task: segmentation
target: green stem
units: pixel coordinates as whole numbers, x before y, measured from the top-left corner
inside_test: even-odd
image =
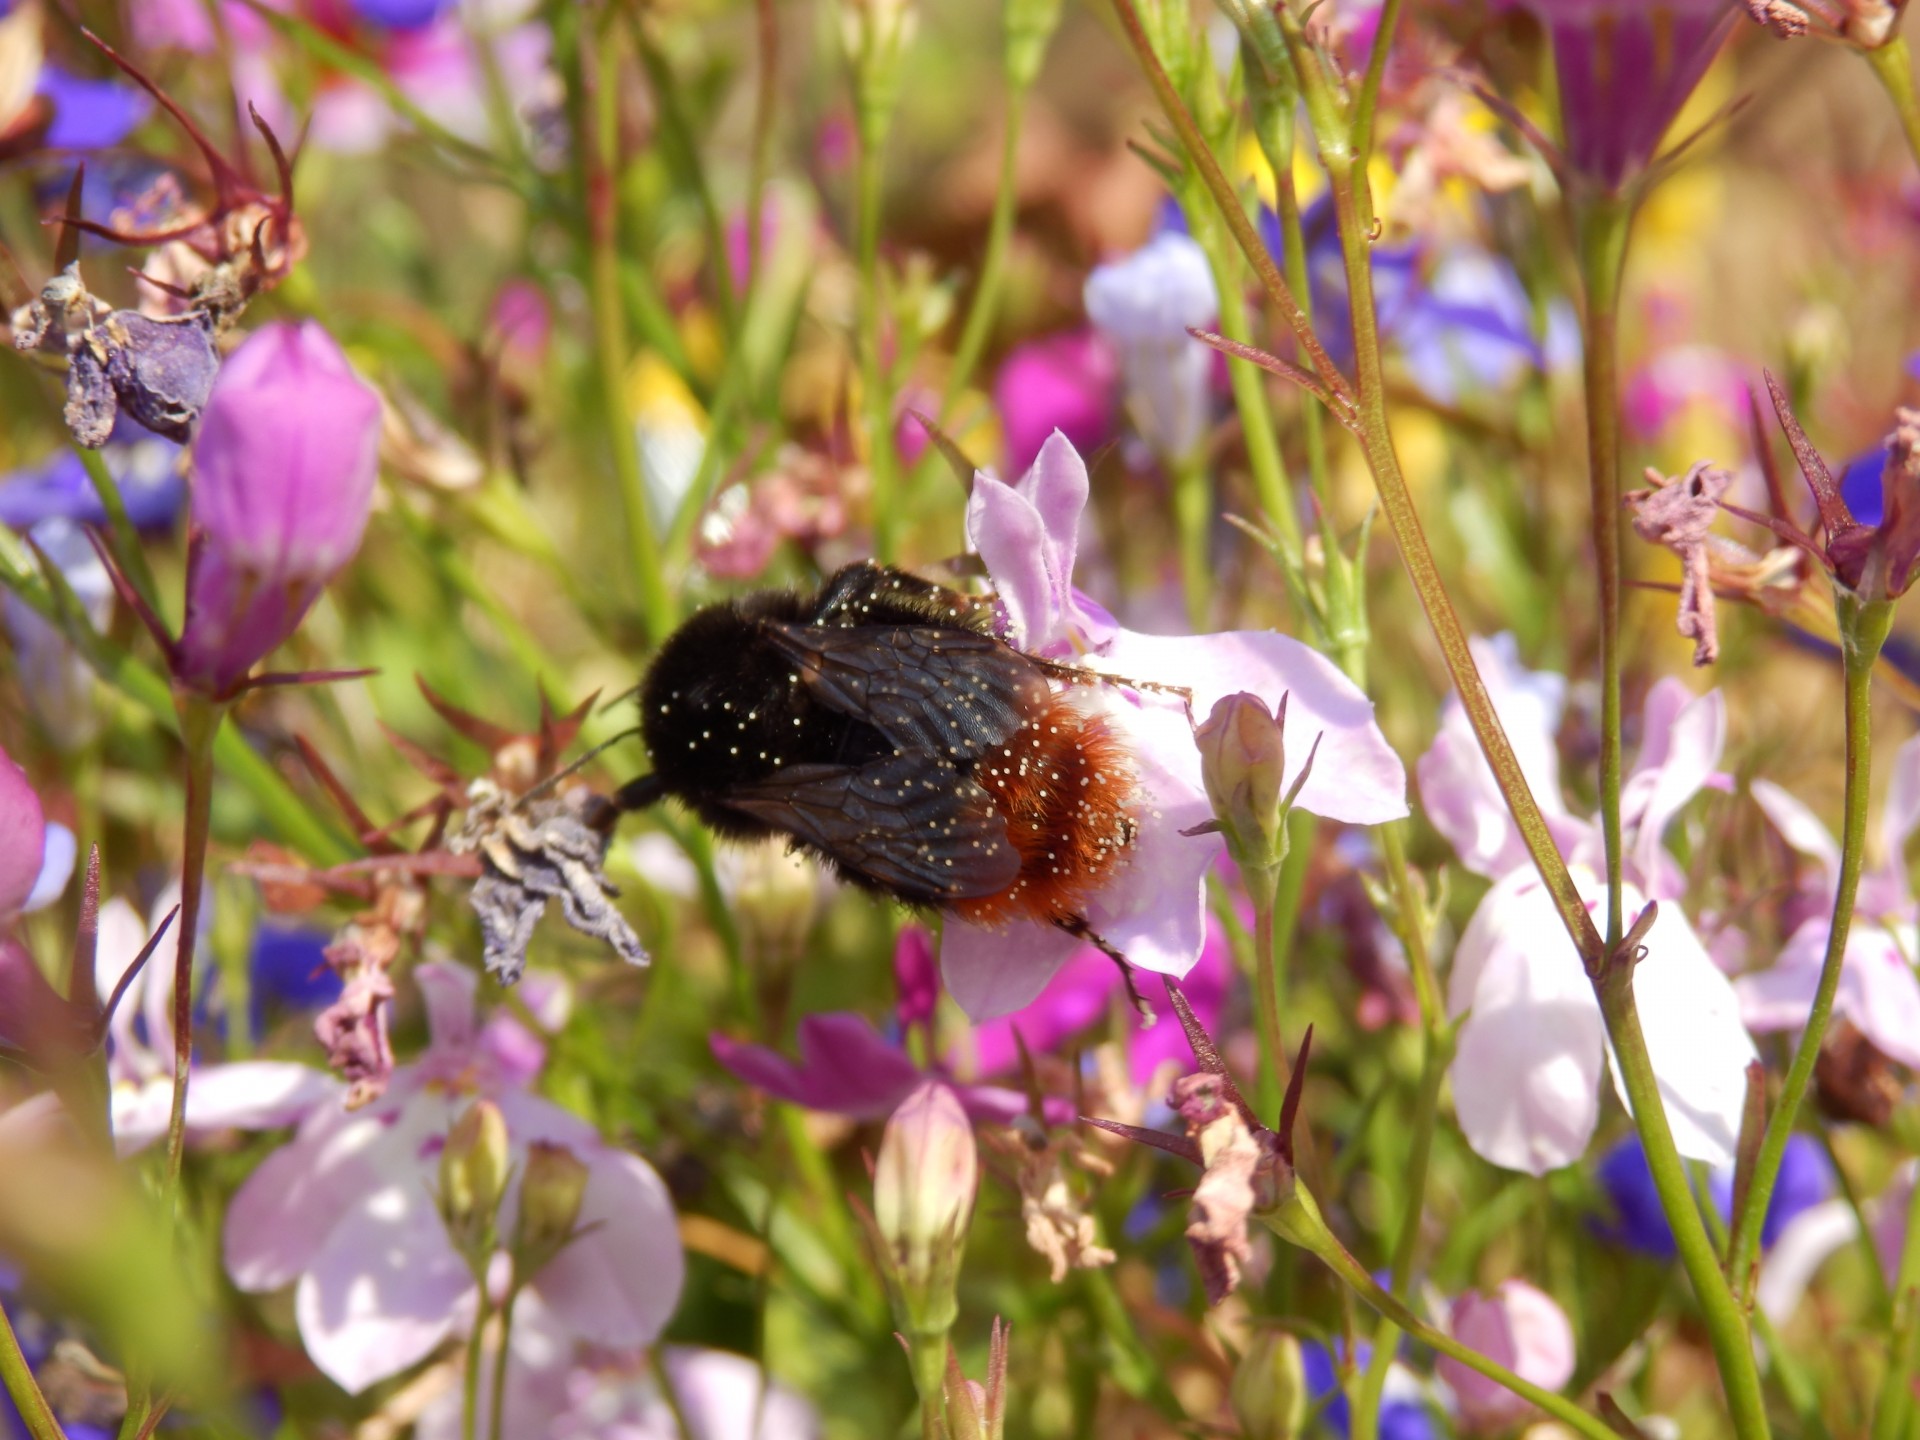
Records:
[[[1590,1440],[1618,1440],[1615,1431],[1565,1397],[1530,1382],[1444,1332],[1429,1325],[1392,1294],[1380,1286],[1329,1230],[1310,1194],[1303,1187],[1296,1190],[1294,1199],[1260,1218],[1285,1239],[1314,1253],[1361,1299],[1416,1340],[1456,1360],[1530,1402]]]
[[[763,221],[765,210],[765,192],[769,170],[775,105],[778,97],[779,25],[775,0],[756,0],[757,71],[752,136],[749,155],[745,286],[749,306],[760,277]]]
[[[483,1274],[478,1288],[476,1313],[467,1342],[463,1375],[462,1440],[477,1440],[480,1373],[484,1356],[484,1332],[490,1313],[490,1306]]]
[[[1861,52],[1887,92],[1895,108],[1905,139],[1916,162],[1920,162],[1920,97],[1916,97],[1909,49],[1903,36],[1896,35],[1881,45]]]
[[[1690,1189],[1684,1165],[1674,1143],[1633,998],[1633,963],[1624,959],[1605,965],[1595,983],[1616,1063],[1661,1205],[1709,1332],[1736,1435],[1743,1440],[1761,1440],[1770,1433],[1758,1373],[1743,1306],[1729,1286]]]
[[[882,302],[879,251],[884,176],[881,155],[886,117],[866,115],[860,127],[856,162],[859,355],[862,402],[868,430],[868,461],[873,502],[874,553],[883,564],[894,561],[901,529],[900,498],[895,462],[891,403],[883,357],[884,308]]]
[[[1909,1202],[1906,1231],[1899,1268],[1894,1285],[1894,1300],[1887,1368],[1877,1400],[1873,1440],[1895,1440],[1907,1430],[1910,1416],[1914,1409],[1911,1379],[1920,1365],[1920,1183],[1915,1183]]]
[[[170,1223],[176,1208],[183,1162],[192,1042],[193,1008],[192,977],[210,831],[215,739],[224,718],[225,705],[193,694],[179,697],[180,734],[185,753],[185,793],[180,911],[177,919],[173,995],[174,1067],[163,1194],[164,1208]]]
[[[1351,134],[1356,162],[1363,171],[1371,159],[1375,138],[1379,96],[1404,0],[1386,0],[1382,7],[1365,74],[1355,104]]]
[[[920,1425],[922,1440],[942,1440],[944,1407],[943,1402],[947,1340],[945,1332],[927,1334],[914,1334],[908,1338],[909,1359],[919,1400]]]
[[[1870,697],[1872,671],[1891,624],[1893,605],[1886,601],[1866,603],[1836,588],[1836,611],[1842,638],[1846,738],[1841,860],[1826,951],[1810,1013],[1764,1135],[1741,1212],[1735,1217],[1727,1270],[1744,1299],[1751,1300],[1757,1267],[1760,1234],[1788,1141],[1812,1078],[1837,995],[1863,862],[1871,762]]]
[[[1172,498],[1177,537],[1180,578],[1189,620],[1195,630],[1204,629],[1212,580],[1208,551],[1213,499],[1204,446],[1197,445],[1184,457],[1171,463],[1173,475]]]
[[[1018,205],[1017,172],[1019,144],[1030,87],[1016,83],[1009,86],[1004,123],[1005,127],[999,179],[978,281],[943,390],[941,411],[943,424],[958,396],[965,390],[983,354],[999,314]]]
[[[502,1440],[506,1379],[510,1363],[510,1338],[515,1305],[520,1287],[517,1273],[508,1288],[500,1310],[500,1326],[494,1364],[490,1379],[489,1440]]]
[[[1279,963],[1279,948],[1275,920],[1281,867],[1267,869],[1249,868],[1242,874],[1255,911],[1255,992],[1260,1058],[1260,1090],[1262,1110],[1273,1114],[1283,1092],[1289,1065],[1281,1023],[1284,981]]]
[[[1621,814],[1622,756],[1621,657],[1621,558],[1619,451],[1618,313],[1622,274],[1632,215],[1631,203],[1613,195],[1593,198],[1577,218],[1581,271],[1586,301],[1584,364],[1590,495],[1598,588],[1601,659],[1601,716],[1599,794],[1608,891],[1606,937],[1608,947],[1617,945],[1624,929],[1622,906],[1623,860]]]
[[[597,376],[604,419],[628,534],[628,547],[639,592],[641,629],[650,643],[658,643],[672,627],[676,613],[654,532],[640,454],[625,384],[628,360],[617,221],[618,124],[616,50],[606,36],[595,36],[591,26],[581,27],[581,73],[592,127],[584,164],[584,209],[589,255],[589,286]]]
[[[41,1390],[22,1351],[4,1306],[0,1306],[0,1379],[27,1427],[31,1440],[65,1440],[65,1434]]]

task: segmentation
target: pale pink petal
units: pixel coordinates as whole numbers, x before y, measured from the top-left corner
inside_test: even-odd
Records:
[[[1079,947],[1054,975],[1036,1001],[1014,1017],[1004,1016],[975,1025],[970,1041],[978,1074],[995,1075],[1013,1071],[1019,1064],[1019,1048],[1014,1037],[1016,1029],[1034,1054],[1051,1052],[1110,1011],[1112,994],[1120,987],[1121,976],[1114,962],[1091,945]]]
[[[147,940],[145,923],[127,901],[115,897],[100,906],[95,959],[96,990],[103,1004],[110,998]],[[163,1068],[153,1051],[142,1045],[136,1036],[136,1021],[141,1009],[143,988],[148,982],[150,971],[144,970],[132,983],[109,1021],[110,1073],[115,1080],[139,1081],[158,1074]],[[164,941],[147,965],[155,968],[172,962]]]
[[[1864,925],[1849,933],[1837,1006],[1879,1050],[1903,1065],[1920,1068],[1920,983],[1906,957],[1912,950],[1904,950],[1882,926]],[[1913,926],[1903,927],[1903,938],[1909,948],[1914,940]]]
[[[0,749],[0,918],[17,913],[32,893],[41,871],[45,837],[44,817],[41,802],[22,768]]]
[[[1647,701],[1642,758],[1623,793],[1623,815],[1633,830],[1630,853],[1643,881],[1652,882],[1662,872],[1662,837],[1670,822],[1712,776],[1725,744],[1727,723],[1725,701],[1718,689],[1693,699],[1681,681],[1667,678],[1655,686]],[[1677,891],[1656,898],[1677,898]]]
[[[866,1017],[850,1013],[810,1014],[800,1022],[798,1040],[801,1059],[798,1064],[771,1050],[737,1042],[716,1032],[709,1043],[718,1061],[741,1080],[781,1100],[811,1108],[866,1119],[885,1117],[923,1078],[905,1052],[883,1040]]]
[[[1818,861],[1825,870],[1829,889],[1833,886],[1840,864],[1839,847],[1825,825],[1799,800],[1777,785],[1763,779],[1755,779],[1750,786],[1753,798],[1782,836],[1795,850]]]
[[[72,830],[56,822],[48,822],[45,827],[41,868],[30,892],[22,904],[22,910],[28,914],[43,909],[57,901],[64,892],[71,878],[77,859],[77,840]]]
[[[183,931],[177,917],[151,955],[141,978],[139,1001],[146,1030],[146,1046],[162,1070],[171,1075],[173,1063],[174,1039],[173,1015],[176,969],[180,956]],[[167,884],[156,899],[152,916],[164,916],[180,905],[181,891],[178,882]],[[143,923],[140,942],[143,946],[154,932],[153,919]]]
[[[585,1232],[536,1275],[533,1284],[559,1321],[582,1338],[610,1348],[642,1347],[656,1340],[676,1308],[684,1276],[684,1263],[673,1205],[659,1176],[637,1156],[597,1146],[581,1153],[590,1170],[579,1217]]]
[[[1015,924],[997,932],[948,917],[943,926],[941,944],[942,974],[947,990],[968,1016],[978,1021],[1009,1014],[1030,1004],[1078,947],[1079,941],[1057,929],[1030,923]]]
[[[1448,1327],[1454,1338],[1542,1388],[1557,1391],[1572,1375],[1576,1361],[1574,1334],[1566,1315],[1550,1297],[1525,1281],[1509,1278],[1490,1296],[1469,1293],[1458,1297],[1451,1309]],[[1506,1429],[1525,1419],[1535,1409],[1529,1401],[1448,1356],[1436,1362],[1436,1372],[1455,1394],[1466,1429],[1477,1431]]]
[[[1461,1028],[1451,1072],[1456,1111],[1470,1147],[1493,1164],[1538,1175],[1580,1159],[1596,1124],[1604,1049],[1604,1025],[1584,970],[1547,893],[1530,871],[1519,870],[1500,880],[1482,901],[1458,945],[1450,987],[1450,1014],[1472,1010]]]
[[[475,999],[479,977],[469,968],[435,960],[421,965],[414,970],[414,979],[426,1007],[431,1048],[458,1051],[471,1047],[476,1031]]]
[[[1090,484],[1085,462],[1065,435],[1056,428],[1042,445],[1032,466],[1016,485],[1020,493],[1028,499],[1041,519],[1049,541],[1050,569],[1070,582],[1076,561],[1079,526],[1089,498]]]
[[[1742,975],[1734,982],[1744,1022],[1755,1033],[1770,1033],[1802,1026],[1808,1016],[1818,983],[1819,964],[1789,963],[1784,955],[1768,970]],[[1823,949],[1828,931],[1827,920],[1816,918],[1805,922],[1796,936],[1812,930]]]
[[[822,1433],[821,1422],[805,1399],[777,1384],[769,1389],[763,1369],[745,1357],[727,1351],[672,1345],[663,1351],[662,1362],[671,1388],[692,1433],[685,1440],[817,1440]]]
[[[251,1061],[194,1068],[189,1081],[186,1122],[190,1136],[228,1129],[265,1130],[295,1124],[318,1106],[339,1104],[342,1086],[331,1075],[316,1068],[291,1062]],[[110,1097],[115,1148],[123,1156],[136,1152],[166,1134],[172,1106],[172,1079],[156,1078],[136,1087],[116,1085]]]
[[[1006,638],[1021,649],[1043,654],[1061,650],[1065,646],[1069,576],[1053,573],[1051,548],[1042,517],[1025,495],[985,472],[976,475],[968,509],[968,535],[987,566],[1006,624]]]
[[[1683,1156],[1716,1165],[1732,1164],[1745,1096],[1745,1069],[1757,1054],[1740,1016],[1740,1004],[1731,982],[1712,962],[1677,904],[1666,904],[1646,937],[1646,955],[1634,971],[1634,992],[1643,1031],[1676,1147]],[[1632,886],[1623,889],[1623,909],[1630,925],[1647,902]],[[1628,1099],[1615,1067],[1616,1089],[1624,1106]]]
[[[422,1172],[416,1171],[353,1199],[301,1276],[295,1292],[295,1314],[304,1347],[316,1366],[351,1395],[401,1372],[428,1356],[454,1331],[457,1306],[475,1289],[472,1276],[450,1243]]]
[[[1756,1303],[1776,1326],[1788,1322],[1815,1274],[1831,1255],[1852,1241],[1858,1233],[1858,1220],[1849,1202],[1839,1198],[1814,1205],[1790,1220],[1763,1258],[1755,1290]]]
[[[1920,823],[1920,736],[1915,736],[1904,743],[1896,753],[1889,774],[1881,812],[1881,821],[1878,833],[1883,865],[1899,865],[1905,843]]]
[[[516,1301],[510,1338],[502,1435],[514,1437],[549,1437],[556,1418],[568,1407],[569,1377],[575,1373],[576,1343],[572,1332],[554,1318],[535,1290],[527,1289]],[[430,1401],[413,1427],[413,1440],[463,1440],[464,1401],[460,1385],[450,1383]],[[488,1435],[491,1415],[491,1358],[480,1392],[477,1434]],[[616,1433],[608,1433],[604,1440],[620,1440]]]
[[[1223,696],[1240,691],[1255,694],[1276,710],[1283,695],[1289,700],[1284,735],[1288,784],[1298,776],[1318,738],[1319,750],[1298,801],[1302,809],[1351,824],[1375,824],[1407,815],[1405,769],[1373,719],[1373,704],[1330,660],[1289,637],[1270,631],[1240,631],[1198,636],[1158,637],[1121,630],[1096,663],[1101,670],[1131,679],[1183,686],[1192,692],[1192,713],[1204,717]],[[1180,775],[1191,774],[1197,791],[1200,761],[1189,736]]]

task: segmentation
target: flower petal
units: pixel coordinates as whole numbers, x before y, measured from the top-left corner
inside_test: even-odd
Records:
[[[1621,806],[1633,828],[1630,853],[1644,883],[1651,885],[1663,870],[1662,835],[1671,821],[1712,776],[1725,744],[1727,724],[1725,699],[1717,689],[1692,699],[1682,682],[1667,678],[1655,686],[1646,703],[1645,740],[1641,761],[1627,783]],[[1678,889],[1655,898],[1678,898]]]
[[[1841,1198],[1811,1207],[1789,1223],[1763,1259],[1755,1290],[1755,1302],[1774,1324],[1783,1325],[1790,1318],[1817,1271],[1831,1255],[1856,1237],[1859,1223],[1851,1205]]]
[[[295,1315],[306,1352],[318,1367],[351,1395],[404,1370],[430,1354],[453,1331],[458,1304],[474,1289],[474,1279],[451,1245],[422,1173],[406,1173],[362,1196],[345,1209],[301,1278],[295,1293]]]
[[[1583,966],[1562,927],[1550,896],[1530,870],[1517,870],[1500,880],[1481,902],[1457,948],[1448,1004],[1452,1015],[1472,1009],[1460,1031],[1451,1073],[1457,1116],[1471,1148],[1495,1165],[1538,1175],[1577,1160],[1584,1153],[1597,1119],[1605,1028]]]
[[[325,1071],[293,1062],[251,1061],[194,1068],[188,1093],[186,1122],[189,1134],[231,1129],[264,1130],[295,1124],[317,1107],[338,1102],[341,1084]],[[115,1149],[123,1156],[136,1152],[166,1133],[172,1102],[172,1079],[157,1078],[139,1087],[116,1086],[111,1097]]]
[[[1056,971],[1070,959],[1080,942],[1056,928],[1030,923],[1016,924],[998,931],[969,924],[950,916],[944,922],[941,943],[941,967],[945,986],[964,1012],[978,1023],[1022,1009],[1039,996]]]
[[[799,1023],[798,1043],[802,1058],[798,1064],[767,1048],[742,1044],[716,1032],[709,1040],[716,1058],[737,1077],[777,1098],[812,1109],[868,1119],[885,1117],[923,1078],[907,1054],[881,1037],[866,1016],[850,1013],[810,1014]]]
[[[672,1203],[660,1177],[638,1156],[596,1145],[582,1152],[590,1171],[578,1221],[584,1232],[535,1276],[534,1285],[557,1319],[584,1339],[609,1348],[640,1347],[656,1340],[676,1308],[684,1276],[684,1260]]]
[[[0,916],[8,916],[19,910],[31,894],[41,871],[45,837],[45,828],[42,805],[23,769],[0,749]]]
[[[1718,1166],[1732,1164],[1745,1099],[1745,1068],[1757,1055],[1740,1016],[1740,1005],[1730,980],[1714,965],[1677,904],[1664,906],[1646,940],[1646,954],[1633,971],[1634,994],[1646,1043],[1676,1147],[1682,1155]],[[1645,898],[1629,885],[1622,891],[1623,909],[1631,924],[1645,907]],[[1629,1104],[1615,1064],[1615,1083],[1623,1105]]]
[[[1832,835],[1807,806],[1776,784],[1763,779],[1754,779],[1750,786],[1752,797],[1783,837],[1795,850],[1818,861],[1825,870],[1830,892],[1836,881],[1840,860],[1839,848]]]
[[[1017,647],[1039,654],[1061,654],[1069,650],[1070,573],[1057,573],[1054,568],[1054,547],[1043,517],[1026,495],[983,471],[976,475],[968,509],[968,536],[986,564],[1007,623],[1006,638]]]
[[[414,972],[414,979],[426,1006],[431,1047],[437,1050],[463,1051],[472,1045],[476,1031],[475,998],[479,977],[467,967],[438,961],[421,964]]]
[[[1920,735],[1910,739],[1899,748],[1891,767],[1883,800],[1878,834],[1882,868],[1896,868],[1904,878],[1903,854],[1905,843],[1920,823]]]
[[[1405,769],[1374,721],[1372,703],[1330,660],[1291,638],[1272,631],[1240,631],[1198,636],[1150,636],[1120,629],[1097,663],[1101,670],[1130,679],[1176,685],[1192,691],[1192,714],[1205,716],[1224,695],[1242,691],[1260,696],[1272,710],[1287,696],[1285,738],[1288,784],[1296,779],[1318,740],[1319,749],[1297,803],[1315,814],[1352,824],[1375,824],[1407,815]],[[1195,792],[1199,794],[1199,761],[1189,733],[1185,750],[1190,757],[1175,773],[1192,775]]]

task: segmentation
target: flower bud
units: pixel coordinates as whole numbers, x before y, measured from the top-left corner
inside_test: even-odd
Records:
[[[508,1168],[508,1136],[503,1114],[492,1102],[483,1099],[475,1101],[457,1120],[448,1135],[441,1154],[439,1206],[451,1240],[471,1266],[484,1266],[492,1250],[499,1204],[504,1193]]]
[[[1285,855],[1283,703],[1281,717],[1274,716],[1260,697],[1241,692],[1221,697],[1194,736],[1201,755],[1202,778],[1213,811],[1235,863],[1247,868],[1271,868]]]
[[[1565,1314],[1549,1296],[1522,1280],[1510,1279],[1498,1286],[1492,1295],[1464,1294],[1453,1303],[1449,1327],[1452,1336],[1540,1387],[1555,1391],[1571,1377],[1575,1363],[1574,1336]],[[1532,1413],[1532,1403],[1450,1357],[1441,1357],[1436,1371],[1455,1393],[1463,1428],[1474,1433],[1507,1430]]]
[[[898,1322],[909,1337],[945,1334],[957,1316],[955,1290],[977,1183],[977,1153],[971,1126],[955,1094],[943,1084],[929,1080],[904,1100],[887,1123],[877,1159],[874,1184],[874,1216],[893,1276]]]
[[[537,1141],[530,1145],[520,1193],[518,1224],[514,1244],[515,1257],[523,1275],[537,1272],[573,1239],[590,1173],[588,1165],[565,1145]]]
[[[1238,1364],[1230,1385],[1230,1404],[1247,1440],[1291,1440],[1304,1433],[1310,1394],[1300,1343],[1292,1334],[1274,1329],[1256,1332]]]
[[[46,842],[46,829],[40,801],[22,769],[0,749],[0,924],[21,910],[34,889],[41,872]]]
[[[250,337],[224,364],[201,418],[193,450],[193,544],[190,554],[186,620],[175,663],[176,679],[190,687],[217,696],[231,691],[257,663],[289,637],[324,587],[357,551],[371,509],[381,422],[380,398],[353,371],[343,352],[319,324],[270,324]]]

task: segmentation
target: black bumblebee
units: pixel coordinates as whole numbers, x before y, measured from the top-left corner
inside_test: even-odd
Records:
[[[994,635],[994,605],[887,567],[864,561],[841,569],[815,594],[767,590],[701,609],[666,641],[640,686],[641,730],[654,768],[616,796],[623,810],[675,798],[723,837],[746,839],[783,834],[853,883],[914,906],[942,908],[989,927],[1023,919],[1052,924],[1113,951],[1087,928],[1085,902],[1114,876],[1137,832],[1138,784],[1128,749],[1087,693],[1094,674],[1024,653]]]

